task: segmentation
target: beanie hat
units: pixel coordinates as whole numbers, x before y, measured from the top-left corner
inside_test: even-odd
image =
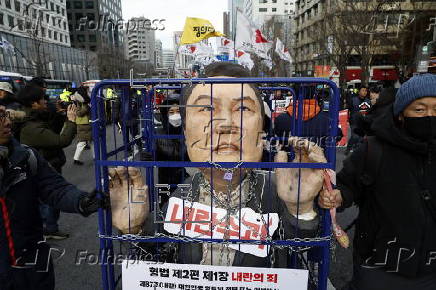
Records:
[[[393,108],[394,115],[397,116],[404,111],[406,107],[416,100],[425,97],[436,97],[436,75],[430,74],[424,74],[413,77],[402,85],[398,91],[396,97]]]

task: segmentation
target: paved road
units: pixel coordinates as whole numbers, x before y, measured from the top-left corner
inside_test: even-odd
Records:
[[[62,214],[60,221],[61,230],[65,231],[71,234],[70,238],[66,240],[54,243],[59,249],[65,249],[65,255],[61,258],[55,261],[56,281],[58,290],[92,290],[101,289],[100,268],[99,264],[91,265],[80,260],[80,256],[87,252],[95,257],[98,253],[99,243],[96,237],[97,233],[97,217],[94,215],[88,218],[84,218],[78,215],[68,214]],[[75,147],[71,146],[65,150],[69,161],[64,168],[64,176],[72,183],[84,190],[89,191],[93,189],[95,181],[91,152],[86,150],[84,153],[85,166],[75,166],[71,162]],[[350,249],[346,250],[336,247],[336,254],[332,261],[330,279],[335,287],[339,290],[350,279],[352,264]],[[339,220],[342,225],[346,225],[353,220],[356,213],[356,209],[351,209],[339,214]],[[339,169],[344,157],[341,149],[338,149],[338,167]],[[96,263],[97,261],[91,256],[89,256],[89,261]]]

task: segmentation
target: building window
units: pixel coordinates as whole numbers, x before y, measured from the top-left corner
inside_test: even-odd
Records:
[[[52,1],[50,4],[50,10],[54,12],[54,4]]]
[[[22,31],[23,31],[24,27],[24,20],[20,19],[18,20],[17,21],[17,25],[19,30]]]
[[[83,13],[75,13],[76,22],[78,23],[80,20],[81,19],[84,17]]]
[[[57,38],[58,35],[58,32],[54,31],[54,40],[57,40],[58,36]]]
[[[272,3],[277,3],[277,0],[272,0]]]
[[[277,8],[272,8],[272,12],[277,12]]]
[[[49,23],[50,17],[50,15],[48,14],[46,14],[46,22]]]
[[[0,13],[0,25],[4,25],[4,22],[3,15],[4,17],[3,13]]]
[[[80,42],[85,42],[85,36],[83,35],[77,35],[77,41]]]
[[[89,37],[89,41],[92,42],[96,42],[96,35],[94,34],[90,34]]]
[[[74,9],[82,9],[83,7],[82,2],[78,1],[74,1]]]
[[[11,9],[11,4],[10,0],[5,0],[5,4],[6,8]]]
[[[267,8],[259,8],[259,12],[267,12]]]
[[[55,18],[52,18],[52,25],[55,26],[56,25],[55,22]]]
[[[18,1],[14,1],[15,11],[20,12],[20,2]]]
[[[95,14],[93,13],[88,13],[86,14],[88,18],[88,20],[93,21],[95,20]]]
[[[48,30],[48,36],[51,40],[52,36],[52,31],[50,30]]]
[[[65,10],[66,9],[62,8],[62,16],[65,16]]]
[[[8,14],[8,19],[9,27],[12,28],[14,27],[14,17],[9,15]]]
[[[269,2],[266,0],[259,0],[260,5],[261,4]]]
[[[66,30],[67,28],[66,22],[63,22],[63,29]]]
[[[56,5],[56,11],[59,15],[60,13],[60,9],[59,5]]]
[[[94,2],[92,1],[86,1],[85,4],[85,8],[88,9],[94,9]]]
[[[60,42],[63,42],[63,34],[60,34]]]

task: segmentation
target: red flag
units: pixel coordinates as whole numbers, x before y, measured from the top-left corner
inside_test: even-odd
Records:
[[[256,33],[256,37],[255,42],[258,43],[268,43],[268,42],[262,34],[260,30],[258,29],[254,32]]]

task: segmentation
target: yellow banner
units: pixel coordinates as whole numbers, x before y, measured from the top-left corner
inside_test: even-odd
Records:
[[[183,33],[180,41],[180,45],[191,44],[199,42],[204,39],[211,37],[225,36],[221,32],[216,31],[212,24],[207,20],[199,18],[192,18],[188,17],[186,20]]]

